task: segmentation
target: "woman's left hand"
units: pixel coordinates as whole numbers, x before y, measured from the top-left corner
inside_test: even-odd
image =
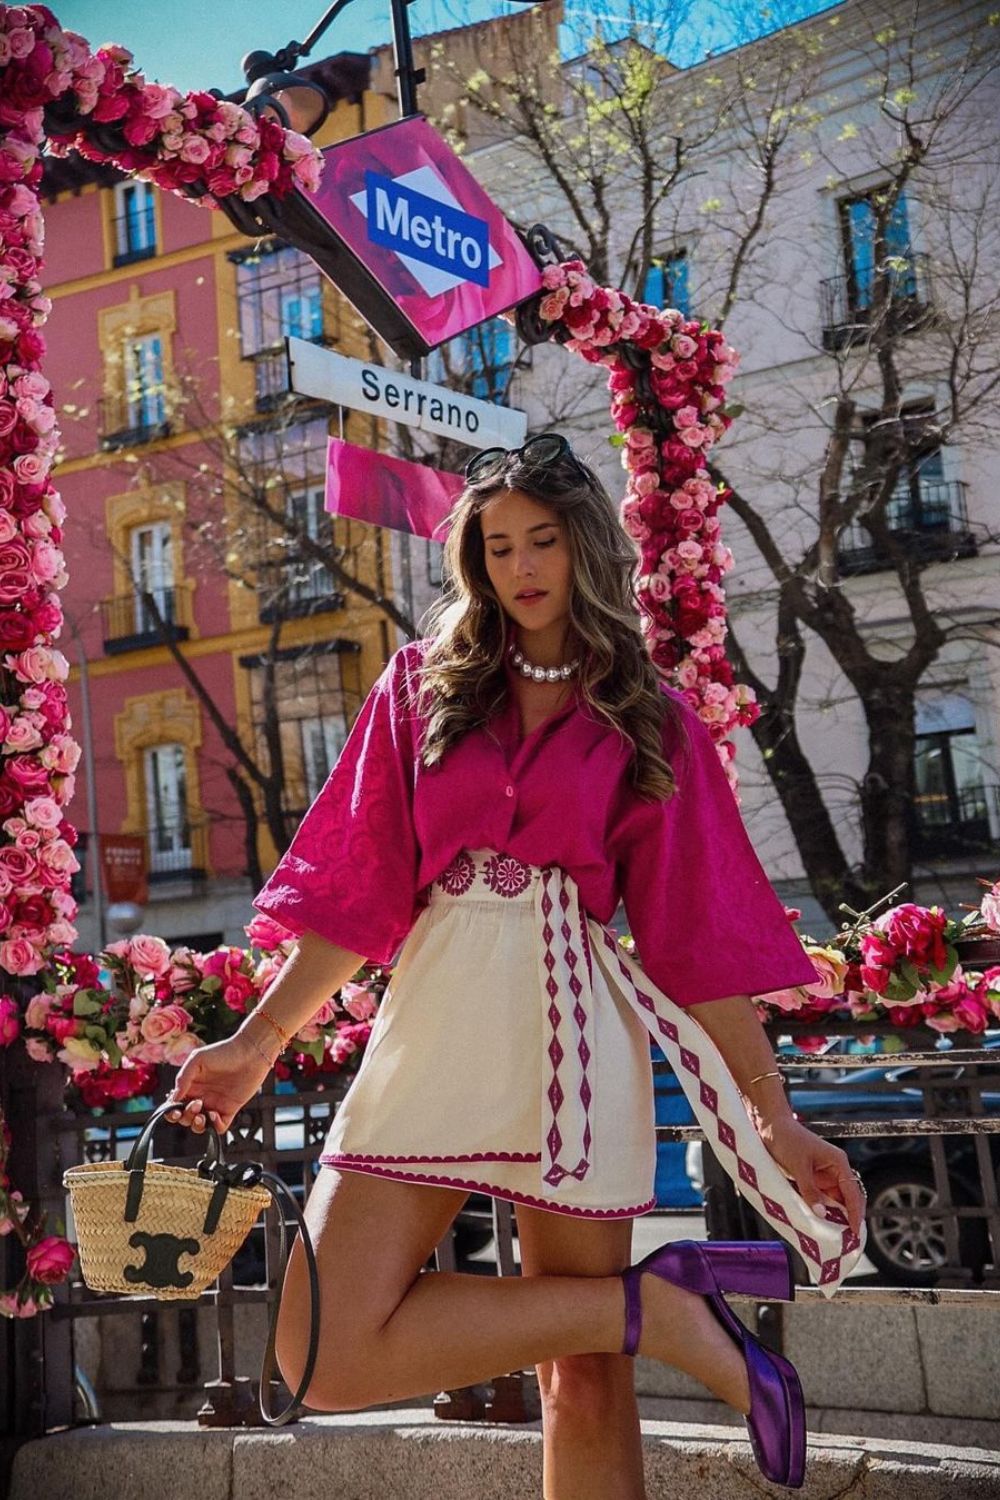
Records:
[[[793,1116],[787,1116],[761,1124],[759,1133],[769,1153],[788,1176],[793,1179],[802,1195],[816,1213],[822,1214],[822,1199],[825,1195],[838,1201],[844,1206],[852,1232],[859,1234],[867,1199],[844,1151],[831,1142],[817,1136]]]

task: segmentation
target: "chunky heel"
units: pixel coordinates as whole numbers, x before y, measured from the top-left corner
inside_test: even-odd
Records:
[[[756,1296],[771,1300],[792,1301],[795,1295],[794,1273],[791,1250],[785,1241],[759,1242],[707,1242],[700,1247],[712,1268],[719,1292]]]
[[[794,1301],[795,1292],[791,1252],[783,1241],[747,1242],[703,1242],[684,1240],[663,1245],[644,1258],[635,1269],[639,1271],[651,1271],[704,1295],[723,1294],[756,1296],[768,1300]]]

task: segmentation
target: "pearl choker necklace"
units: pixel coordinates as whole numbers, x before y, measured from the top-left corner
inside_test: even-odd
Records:
[[[524,677],[532,679],[537,682],[553,682],[569,679],[580,665],[579,659],[559,667],[545,667],[532,664],[524,656],[520,650],[515,649],[512,655],[512,661]]]

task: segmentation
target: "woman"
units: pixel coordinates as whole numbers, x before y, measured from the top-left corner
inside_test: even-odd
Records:
[[[472,459],[445,546],[449,587],[428,637],[398,650],[366,701],[340,759],[255,904],[300,938],[282,973],[233,1038],[191,1054],[176,1080],[177,1117],[199,1132],[208,1118],[222,1131],[262,1083],[283,1045],[367,959],[387,964],[403,944],[359,1072],[331,1127],[307,1210],[330,1319],[307,1400],[315,1409],[351,1410],[481,1381],[534,1363],[542,1389],[545,1500],[643,1497],[642,1455],[630,1356],[638,1351],[682,1368],[746,1416],[758,1463],[777,1482],[801,1485],[804,1451],[802,1398],[792,1366],[761,1349],[728,1309],[722,1290],[791,1296],[784,1245],[666,1246],[628,1273],[632,1217],[651,1208],[655,1147],[649,1032],[666,1048],[741,1188],[816,1251],[827,1281],[839,1279],[859,1244],[863,1197],[843,1153],[794,1120],[749,995],[812,981],[815,975],[755,857],[710,735],[680,695],[660,683],[641,636],[633,585],[636,557],[605,490],[559,435],[543,434],[516,451],[488,450]],[[522,1278],[419,1273],[474,1187],[516,1202]],[[292,1254],[277,1331],[279,1364],[292,1389],[301,1377],[310,1317],[303,1256]],[[642,968],[605,929],[622,897]]]

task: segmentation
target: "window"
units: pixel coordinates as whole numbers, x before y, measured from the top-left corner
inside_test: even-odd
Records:
[[[125,401],[128,427],[134,431],[145,432],[163,425],[166,419],[166,410],[162,337],[158,332],[131,339],[125,345]]]
[[[151,184],[143,182],[118,183],[114,190],[114,229],[116,250],[113,263],[118,266],[153,256],[156,252],[154,188]]]
[[[443,580],[443,544],[426,538],[426,556],[427,578],[429,584],[436,587],[441,585]]]
[[[324,509],[325,489],[319,486],[289,491],[286,497],[286,513],[290,523],[289,546],[291,556],[286,566],[287,599],[294,606],[328,598],[334,591],[332,575],[322,560],[310,554],[296,539],[303,534],[327,551],[332,547],[332,516]]]
[[[303,770],[307,802],[312,803],[337,760],[346,740],[346,725],[343,719],[317,717],[300,720],[300,726]]]
[[[244,356],[253,357],[280,347],[286,335],[315,340],[323,336],[323,310],[321,273],[305,255],[289,246],[271,250],[257,251],[237,263],[237,294],[242,351]]]
[[[654,259],[647,273],[642,290],[642,301],[660,308],[673,308],[690,317],[688,281],[688,259],[686,250],[679,250],[669,255]]]
[[[439,384],[450,385],[476,398],[505,405],[509,398],[509,385],[515,357],[515,331],[503,318],[493,318],[467,331],[429,354],[427,368],[428,379]]]
[[[156,618],[145,595],[152,595],[162,619],[168,622],[173,620],[174,582],[171,527],[168,521],[135,527],[131,534],[131,573],[134,585],[134,628],[136,633],[157,632]]]
[[[856,311],[869,309],[873,301],[877,271],[882,270],[888,275],[890,295],[894,299],[912,299],[916,294],[915,269],[911,243],[905,194],[900,194],[885,227],[885,259],[881,266],[876,265],[875,250],[877,191],[840,201],[839,207],[850,307]]]
[[[947,694],[920,702],[916,710],[915,795],[916,843],[921,852],[945,855],[982,847],[1000,833],[997,818],[997,788],[986,784],[973,704],[962,694]]]
[[[190,829],[188,819],[185,748],[182,744],[172,743],[148,747],[144,753],[144,763],[149,854],[149,868],[151,876],[189,870],[191,865]]]

